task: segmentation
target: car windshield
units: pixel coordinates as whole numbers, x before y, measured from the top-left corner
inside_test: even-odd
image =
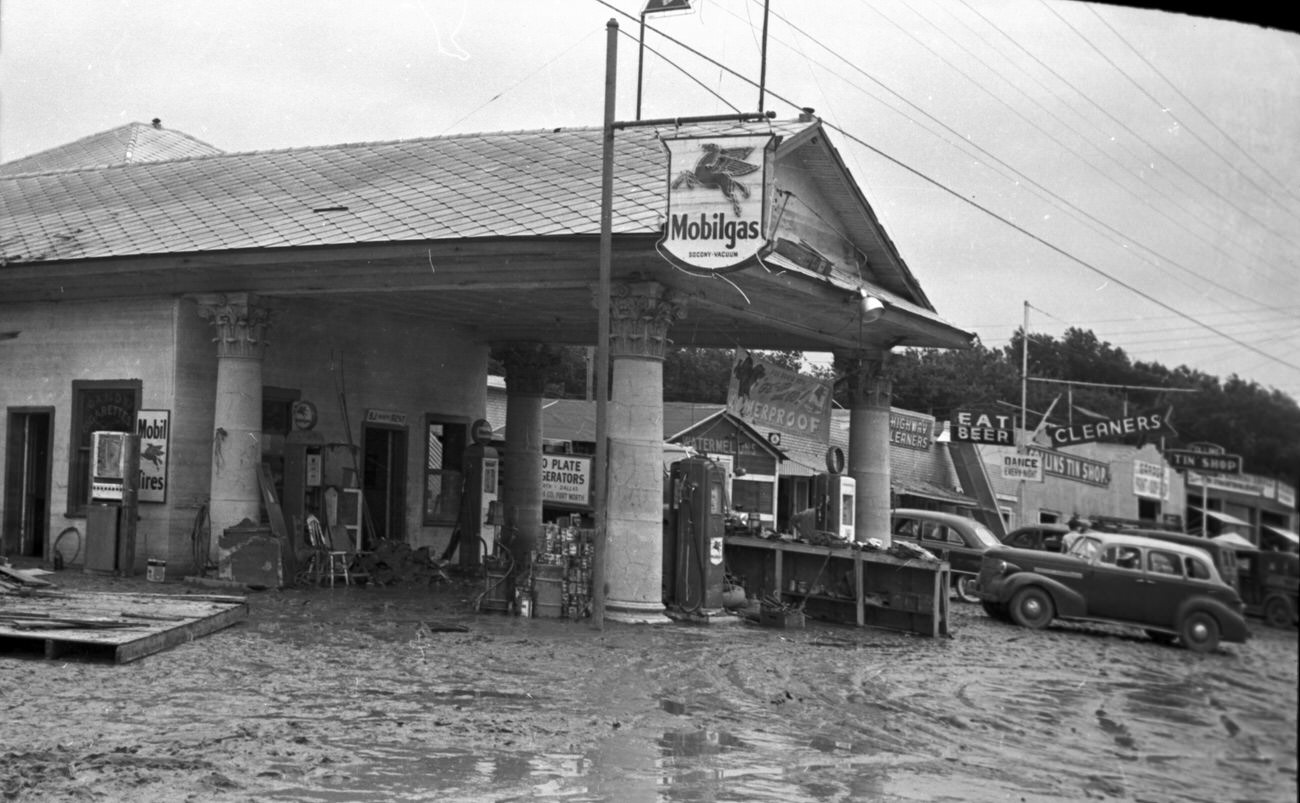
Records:
[[[1001,542],[991,530],[981,523],[973,522],[971,530],[981,544],[986,547],[992,547],[1001,545]]]

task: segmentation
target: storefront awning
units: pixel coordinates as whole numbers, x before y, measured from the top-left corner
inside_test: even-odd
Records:
[[[1300,545],[1300,534],[1283,528],[1270,525],[1264,525],[1265,528],[1286,539],[1295,544]]]
[[[977,500],[969,496],[947,490],[931,483],[919,480],[913,480],[906,482],[892,484],[892,489],[896,495],[907,495],[962,507],[978,508],[979,504]]]
[[[1230,546],[1238,550],[1257,550],[1256,546],[1239,534],[1235,533],[1227,533],[1227,534],[1216,536],[1210,540]]]
[[[1206,516],[1226,524],[1250,528],[1252,525],[1248,522],[1243,520],[1232,515],[1212,510],[1206,510],[1190,505],[1191,509],[1196,510]]]

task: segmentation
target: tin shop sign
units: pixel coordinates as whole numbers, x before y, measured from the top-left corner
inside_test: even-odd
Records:
[[[758,254],[768,247],[768,197],[776,139],[773,135],[665,138],[661,140],[668,154],[667,203],[664,234],[658,245],[661,254],[678,267],[702,273],[726,272],[747,267]]]
[[[140,438],[140,456],[137,500],[141,502],[165,503],[167,491],[170,424],[170,410],[140,410],[137,414],[137,433]]]

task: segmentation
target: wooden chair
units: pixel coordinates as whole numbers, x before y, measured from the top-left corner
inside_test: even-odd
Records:
[[[306,519],[309,542],[313,550],[310,569],[313,582],[317,584],[327,576],[332,588],[337,577],[342,577],[347,585],[351,585],[351,575],[350,570],[351,556],[347,550],[336,549],[332,538],[326,534],[319,519],[313,514],[309,514]]]

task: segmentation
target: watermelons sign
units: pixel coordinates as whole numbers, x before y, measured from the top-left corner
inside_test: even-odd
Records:
[[[776,139],[771,135],[666,138],[661,140],[668,154],[668,181],[666,219],[663,236],[658,245],[662,255],[679,267],[714,273],[744,268],[767,245],[767,199]]]

